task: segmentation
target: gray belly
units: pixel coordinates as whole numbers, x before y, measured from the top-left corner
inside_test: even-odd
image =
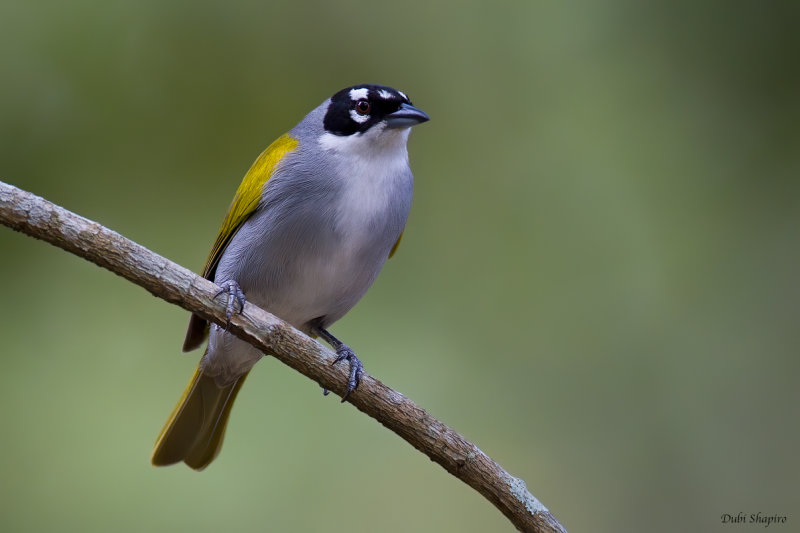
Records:
[[[222,256],[215,279],[218,284],[232,278],[240,284],[249,301],[264,308],[307,333],[312,320],[321,319],[320,324],[325,327],[339,319],[356,304],[375,280],[402,228],[392,228],[388,217],[377,217],[358,231],[341,231],[333,211],[322,209],[315,212],[299,210],[289,213],[262,211],[250,218],[237,233]]]

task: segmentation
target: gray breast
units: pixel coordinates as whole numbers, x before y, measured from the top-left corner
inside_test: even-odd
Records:
[[[221,257],[215,281],[237,280],[249,300],[308,332],[309,321],[322,317],[321,325],[325,327],[343,316],[363,295],[375,279],[404,228],[411,203],[412,177],[407,165],[367,165],[348,173],[347,161],[332,154],[328,157],[311,143],[301,141],[300,146],[283,160],[268,183],[259,209],[238,231]]]

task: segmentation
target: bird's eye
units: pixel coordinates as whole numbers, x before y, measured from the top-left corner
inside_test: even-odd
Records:
[[[356,107],[356,112],[361,115],[368,115],[371,110],[371,106],[368,100],[362,99],[357,102]]]

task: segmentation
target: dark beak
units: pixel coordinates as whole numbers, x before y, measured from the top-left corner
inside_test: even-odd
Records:
[[[430,120],[427,114],[419,109],[409,104],[403,103],[398,110],[388,115],[385,120],[388,128],[407,128]]]

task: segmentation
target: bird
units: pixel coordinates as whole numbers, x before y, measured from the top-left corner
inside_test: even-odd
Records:
[[[405,93],[384,85],[362,84],[342,89],[316,107],[293,128],[269,145],[249,168],[237,190],[201,274],[218,285],[227,299],[226,312],[228,320],[248,301],[272,313],[308,335],[324,339],[338,353],[335,362],[349,362],[348,384],[342,402],[357,388],[363,374],[363,365],[352,349],[327,330],[362,298],[388,259],[395,253],[404,231],[412,202],[413,178],[408,159],[407,142],[411,127],[430,120],[427,114],[413,105]],[[198,471],[207,467],[220,452],[232,405],[250,370],[265,354],[221,327],[192,314],[183,346],[184,353],[200,347],[208,336],[207,347],[189,383],[157,439],[151,459],[152,465],[165,466],[181,462]]]

